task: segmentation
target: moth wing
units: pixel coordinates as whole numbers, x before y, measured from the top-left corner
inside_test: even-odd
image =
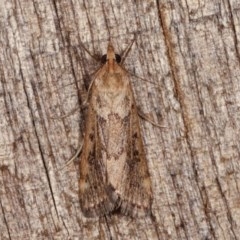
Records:
[[[130,90],[129,95],[132,100],[132,104],[130,114],[130,119],[129,126],[127,130],[127,147],[126,145],[127,156],[126,163],[124,169],[121,183],[119,189],[116,189],[120,199],[120,209],[123,214],[134,216],[145,216],[151,213],[152,195],[151,181],[149,172],[142,138],[138,113],[136,106],[132,89],[130,86]]]
[[[82,151],[80,158],[80,182],[79,186],[80,194],[80,204],[83,212],[85,216],[90,217],[94,217],[99,216],[110,213],[114,208],[114,203],[111,202],[108,195],[106,191],[106,170],[102,160],[101,142],[99,136],[97,129],[97,117],[96,113],[93,108],[90,99],[88,110],[88,115],[86,121],[86,133],[84,137],[84,143]],[[94,94],[95,87],[93,84],[90,94]]]
[[[94,83],[91,87],[86,130],[86,134],[84,138],[84,143],[82,153],[80,159],[80,202],[83,213],[89,217],[99,216],[110,213],[118,207],[123,214],[134,216],[145,216],[151,212],[152,196],[151,182],[142,140],[138,114],[128,75],[126,73],[123,77],[125,81],[129,81],[129,87],[125,98],[130,100],[131,104],[129,110],[129,115],[126,117],[127,123],[124,123],[123,133],[119,135],[126,135],[126,141],[119,142],[120,145],[126,142],[124,149],[126,156],[124,159],[124,166],[121,172],[121,179],[118,175],[118,182],[113,185],[108,181],[114,179],[114,173],[108,173],[106,168],[108,164],[104,163],[102,153],[110,150],[103,149],[103,143],[99,131],[104,132],[104,125],[98,122],[98,117],[91,101],[91,96],[97,96],[97,90]],[[116,152],[116,156],[123,156],[120,150],[120,153]],[[117,170],[120,167],[116,161]],[[114,149],[111,149],[111,154],[115,151]],[[104,72],[104,68],[100,71]],[[115,172],[120,172],[115,169]]]

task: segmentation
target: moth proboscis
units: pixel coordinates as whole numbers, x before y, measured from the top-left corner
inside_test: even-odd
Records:
[[[128,72],[120,65],[120,56],[115,53],[111,42],[108,43],[107,54],[102,57],[105,62],[95,75],[90,86],[88,98],[88,113],[86,121],[86,126],[82,152],[80,158],[80,182],[79,184],[81,209],[86,217],[93,217],[106,215],[119,209],[123,214],[135,217],[145,216],[151,213],[152,197],[152,189],[143,142],[141,134],[139,118],[132,88]]]

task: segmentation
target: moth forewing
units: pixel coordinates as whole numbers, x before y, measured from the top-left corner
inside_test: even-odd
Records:
[[[134,216],[145,216],[151,211],[152,193],[151,184],[139,123],[139,119],[129,76],[125,70],[116,62],[116,56],[113,47],[109,42],[106,58],[106,62],[99,70],[96,74],[89,90],[89,95],[88,102],[89,104],[83,148],[80,158],[80,197],[81,207],[85,215],[92,217],[107,214],[119,208],[123,214]]]

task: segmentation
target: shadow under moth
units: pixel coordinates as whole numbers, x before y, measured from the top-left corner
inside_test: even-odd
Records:
[[[86,217],[94,217],[107,215],[116,210],[124,214],[134,217],[141,217],[150,214],[152,202],[152,193],[151,182],[141,134],[139,117],[130,81],[129,75],[120,64],[121,60],[119,55],[115,54],[113,46],[109,43],[106,55],[102,56],[105,62],[102,66],[96,73],[89,89],[88,102],[88,113],[86,121],[84,141],[82,151],[80,158],[80,182],[79,184],[81,209]]]

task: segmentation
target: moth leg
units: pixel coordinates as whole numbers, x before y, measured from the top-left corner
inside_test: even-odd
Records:
[[[168,128],[165,126],[163,126],[155,122],[151,119],[145,115],[145,114],[138,110],[138,115],[143,119],[151,123],[151,124],[160,128]]]
[[[83,141],[82,141],[76,152],[67,162],[60,170],[61,171],[68,167],[79,155],[81,153],[83,146]]]
[[[79,106],[76,106],[79,104],[76,104],[76,105],[73,110],[72,110],[68,113],[61,116],[56,116],[58,117],[52,116],[49,118],[53,119],[63,119],[67,117],[68,117],[74,113],[78,110],[79,110]]]

